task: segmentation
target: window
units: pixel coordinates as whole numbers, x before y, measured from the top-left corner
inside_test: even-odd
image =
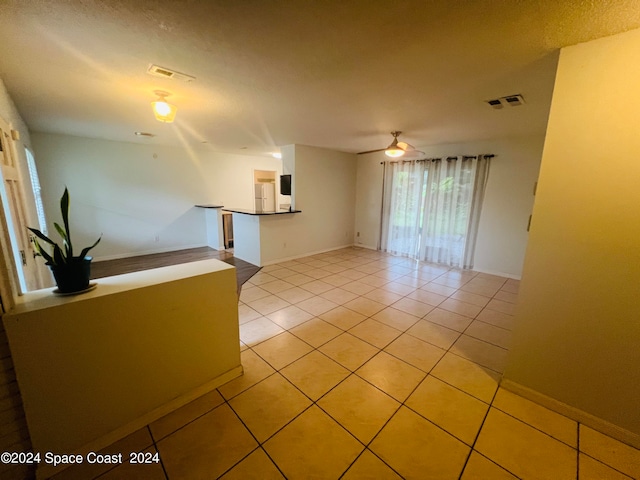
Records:
[[[25,148],[28,168],[34,196],[39,226],[39,230],[46,235],[48,235],[45,214],[41,194],[41,188],[34,158],[29,149]]]

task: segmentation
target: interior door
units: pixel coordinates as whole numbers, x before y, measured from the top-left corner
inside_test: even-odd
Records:
[[[0,159],[2,179],[2,204],[8,230],[12,252],[17,272],[19,286],[22,292],[39,288],[39,280],[33,246],[28,235],[25,199],[20,169],[20,159],[17,154],[15,139],[12,138],[10,126],[0,117]]]

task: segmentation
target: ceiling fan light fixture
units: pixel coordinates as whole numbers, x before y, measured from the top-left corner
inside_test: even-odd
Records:
[[[174,105],[167,102],[166,97],[170,95],[169,93],[162,91],[153,91],[159,97],[153,102],[151,102],[152,108],[156,119],[161,122],[166,123],[171,123],[174,121],[177,111],[177,107]]]
[[[400,135],[401,131],[394,131],[390,133],[393,135],[394,139],[390,145],[386,148],[384,152],[388,157],[395,158],[403,156],[405,154],[405,150],[398,146],[398,141],[397,137]]]

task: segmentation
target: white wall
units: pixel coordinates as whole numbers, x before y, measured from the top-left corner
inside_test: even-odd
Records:
[[[114,258],[207,245],[204,210],[193,205],[220,202],[227,207],[253,208],[253,169],[274,170],[278,175],[282,173],[282,161],[274,158],[215,153],[204,149],[193,151],[181,148],[138,144],[33,132],[32,136],[43,189],[43,199],[48,222],[60,221],[59,200],[66,184],[70,191],[72,232],[75,245],[79,247],[91,244],[100,233],[104,234],[102,242],[91,252],[96,259]]]
[[[638,113],[640,109],[640,29],[563,49],[560,56],[522,282],[520,289],[513,343],[505,373],[506,379],[613,424],[635,434],[636,446],[640,446],[640,382],[637,375],[640,362],[640,316],[639,312],[640,256],[638,249],[640,234],[640,137],[638,131]]]
[[[356,155],[320,148],[301,145],[291,145],[281,148],[286,173],[292,173],[292,190],[294,194],[293,201],[296,208],[303,213],[279,216],[265,223],[266,235],[271,240],[264,245],[263,254],[265,258],[276,259],[292,258],[352,245],[355,208]]]
[[[533,136],[497,139],[461,144],[451,144],[419,147],[429,157],[436,157],[458,155],[473,155],[487,153],[496,155],[492,160],[481,216],[475,253],[474,270],[518,278],[521,274],[528,237],[526,230],[534,199],[533,190],[538,174],[545,136]],[[379,163],[387,158],[380,152],[375,154],[361,155],[358,159],[357,184],[357,200],[355,230],[356,234],[355,243],[370,248],[377,248],[380,231],[380,217],[382,190],[382,167]]]

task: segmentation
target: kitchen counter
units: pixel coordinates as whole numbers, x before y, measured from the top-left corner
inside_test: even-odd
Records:
[[[262,211],[246,209],[236,208],[224,208],[223,210],[227,212],[242,214],[249,215],[256,215],[260,216],[267,215],[277,215],[295,213],[301,213],[301,210],[295,210],[291,211],[287,209],[286,211],[282,209],[277,211]]]

